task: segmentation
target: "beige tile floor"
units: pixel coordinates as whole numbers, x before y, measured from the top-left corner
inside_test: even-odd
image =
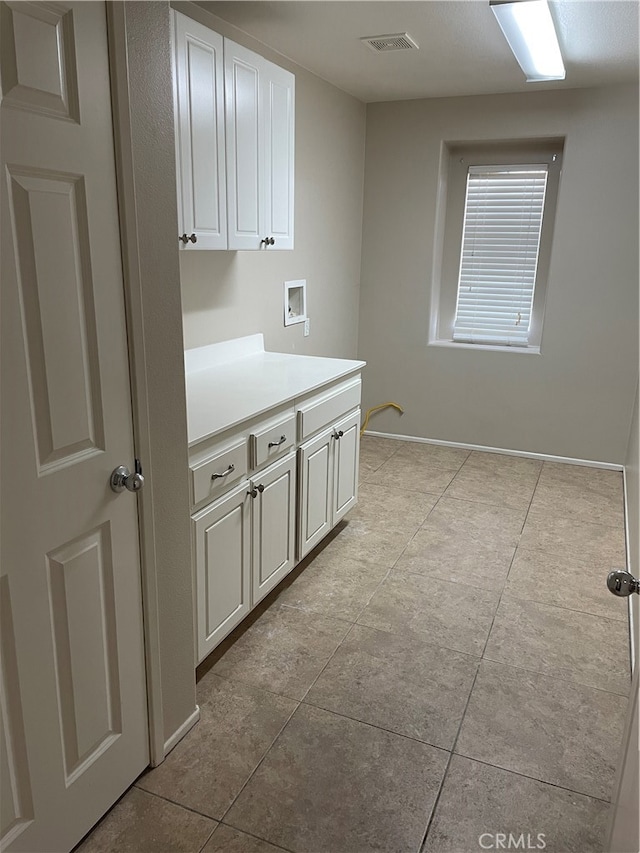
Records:
[[[625,564],[622,481],[619,473],[365,436],[362,442],[360,503],[329,537],[200,668],[197,690],[202,719],[161,766],[144,774],[79,847],[80,853],[278,853],[476,853],[498,833],[521,835],[555,853],[601,852],[629,686],[625,602],[610,595],[603,584],[608,569]]]

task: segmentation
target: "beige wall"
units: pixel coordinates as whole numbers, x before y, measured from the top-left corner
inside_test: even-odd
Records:
[[[585,459],[624,463],[637,375],[638,295],[638,88],[624,87],[606,90],[579,90],[373,104],[368,107],[359,341],[359,357],[368,360],[363,390],[365,407],[392,399],[405,406],[404,416],[385,411],[370,422],[371,430]],[[566,139],[550,271],[541,355],[427,347],[427,343],[441,142],[565,135]]]
[[[193,347],[263,331],[267,349],[303,354],[349,357],[356,355],[361,248],[366,106],[245,35],[233,27],[192,4],[176,2],[172,6],[295,73],[296,78],[295,249],[291,251],[242,252],[210,251],[181,252],[180,260],[185,347]],[[302,325],[283,327],[283,281],[307,279],[307,309],[310,319],[310,335],[304,338]]]
[[[114,107],[119,168],[124,267],[129,299],[130,345],[133,372],[136,450],[144,465],[146,480],[139,502],[143,549],[143,574],[147,662],[151,710],[152,760],[161,760],[165,744],[195,711],[194,645],[186,419],[179,273],[176,246],[176,201],[170,44],[170,10],[167,2],[109,4]]]

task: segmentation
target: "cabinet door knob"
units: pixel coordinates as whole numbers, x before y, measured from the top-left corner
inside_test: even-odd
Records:
[[[179,240],[183,242],[185,245],[189,242],[196,243],[197,241],[197,236],[194,232],[190,235],[184,233],[179,236]]]
[[[268,238],[264,238],[260,241],[262,245],[263,243],[267,246],[272,245],[272,247],[275,243],[275,238],[271,237],[266,237]]]
[[[334,430],[334,431],[333,435],[334,439],[339,440],[344,434],[345,433],[341,430]]]
[[[257,497],[258,493],[263,493],[265,489],[264,484],[260,484],[256,487],[252,487],[247,493],[249,495],[254,499]]]

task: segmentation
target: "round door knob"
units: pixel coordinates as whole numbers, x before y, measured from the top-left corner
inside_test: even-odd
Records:
[[[185,246],[188,242],[197,243],[197,236],[194,232],[190,235],[184,233],[179,236],[179,240],[185,244]]]
[[[133,492],[137,492],[141,490],[144,484],[144,477],[141,470],[137,470],[132,474],[126,466],[118,466],[112,473],[110,479],[110,485],[112,490],[117,493],[126,490]]]
[[[640,593],[640,583],[630,572],[623,570],[614,570],[608,574],[607,581],[607,586],[610,592],[617,596],[626,597],[634,593]]]

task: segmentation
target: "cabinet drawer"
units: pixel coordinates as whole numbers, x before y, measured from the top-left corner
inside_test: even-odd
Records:
[[[191,468],[192,504],[196,505],[207,499],[212,499],[223,493],[228,486],[247,474],[247,458],[246,441],[242,441],[215,454],[205,461]]]
[[[256,469],[265,463],[276,458],[293,446],[295,442],[295,413],[290,414],[276,422],[272,422],[252,432],[250,436],[251,460],[251,469]]]
[[[297,411],[299,440],[303,440],[360,405],[361,389],[361,379],[357,377],[300,405]]]

